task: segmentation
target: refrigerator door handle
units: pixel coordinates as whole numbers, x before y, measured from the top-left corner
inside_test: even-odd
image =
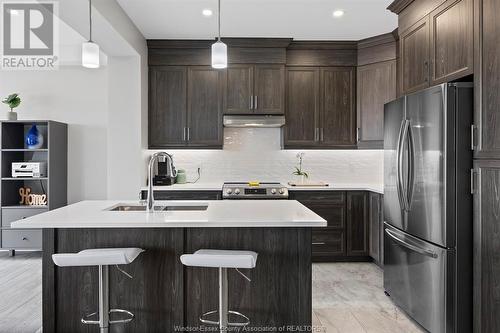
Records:
[[[400,201],[402,201],[402,206],[405,211],[409,210],[408,203],[408,195],[407,190],[405,186],[403,175],[403,171],[404,163],[403,165],[404,144],[408,135],[409,124],[410,124],[409,120],[405,119],[402,124],[402,126],[400,134],[400,138],[398,144],[397,160],[398,164],[397,177],[398,175],[398,192],[400,192]]]
[[[403,210],[405,209],[404,202],[402,198],[402,192],[400,178],[401,180],[401,175],[400,177],[402,167],[400,161],[401,140],[404,126],[404,119],[401,123],[399,132],[398,137],[396,149],[396,173],[397,171],[396,180],[396,188],[400,206]]]
[[[416,170],[415,167],[415,149],[414,138],[412,130],[410,121],[408,121],[408,130],[407,135],[409,151],[408,174],[408,178],[407,201],[407,208],[408,212],[411,208],[411,205],[413,196]]]
[[[432,251],[418,247],[418,246],[411,244],[401,239],[388,229],[385,229],[386,234],[392,239],[399,244],[413,251],[426,256],[433,258],[438,258],[438,254]]]

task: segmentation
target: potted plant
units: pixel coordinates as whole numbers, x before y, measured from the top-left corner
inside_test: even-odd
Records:
[[[21,102],[21,100],[17,93],[13,93],[5,98],[2,102],[2,103],[7,104],[10,109],[10,110],[7,114],[7,120],[17,120],[17,113],[13,111],[14,109],[15,108],[19,106]]]
[[[299,165],[297,166],[295,166],[295,170],[292,174],[298,177],[299,179],[298,183],[299,183],[303,184],[308,177],[308,173],[304,171],[303,170],[302,168],[304,153],[299,153],[295,156],[297,157],[299,161]]]

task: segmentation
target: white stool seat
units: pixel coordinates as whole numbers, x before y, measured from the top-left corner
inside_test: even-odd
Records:
[[[180,259],[183,264],[187,266],[223,268],[243,268],[250,269],[255,268],[258,254],[252,251],[230,250],[215,250],[201,249],[192,254],[186,254],[181,256]]]
[[[140,253],[144,252],[144,250],[139,248],[102,248],[98,249],[93,249],[83,250],[77,253],[69,253],[53,254],[52,258],[55,264],[62,267],[75,266],[94,266],[117,265],[129,264],[135,260]]]

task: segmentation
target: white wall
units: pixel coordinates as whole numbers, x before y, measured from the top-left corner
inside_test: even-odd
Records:
[[[69,124],[68,179],[68,202],[74,202],[85,199],[104,199],[107,195],[106,181],[107,177],[107,126],[108,98],[107,94],[108,72],[105,68],[91,71],[78,67],[62,67],[55,71],[2,71],[0,77],[0,97],[15,92],[19,93],[22,100],[21,106],[17,109],[20,119],[45,119],[61,121]],[[3,110],[7,111],[6,106]]]

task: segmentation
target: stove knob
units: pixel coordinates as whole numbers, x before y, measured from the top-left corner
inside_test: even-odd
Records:
[[[231,193],[232,195],[232,191],[233,192],[231,188],[227,188],[229,189],[226,189],[226,194],[230,195]]]
[[[277,190],[276,192],[276,189],[272,188],[274,189],[271,189],[271,194],[274,194],[272,195],[276,194]]]
[[[234,194],[236,194],[236,195],[240,194],[240,188],[239,190],[238,188],[234,190]]]
[[[279,194],[283,195],[285,193],[285,189],[284,188],[280,188],[279,190]]]

